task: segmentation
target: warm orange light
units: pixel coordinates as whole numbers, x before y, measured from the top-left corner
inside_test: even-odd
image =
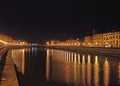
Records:
[[[10,44],[2,40],[0,40],[1,43],[6,44]]]
[[[104,63],[104,86],[109,86],[109,76],[110,72],[109,74],[110,67],[109,63],[107,59],[107,57]]]
[[[88,57],[88,63],[91,63],[90,56],[89,54]]]
[[[99,82],[99,65],[98,56],[95,56],[94,69],[94,82],[95,86],[98,86]]]
[[[47,42],[45,43],[48,45],[51,43]]]
[[[98,44],[96,41],[96,46]]]

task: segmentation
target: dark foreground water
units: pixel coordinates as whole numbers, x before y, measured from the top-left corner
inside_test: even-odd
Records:
[[[20,86],[120,86],[120,58],[116,57],[104,56],[99,56],[91,54],[92,55],[65,51],[59,50],[49,49],[33,48],[35,47],[28,49],[19,49],[13,50],[11,51],[11,55],[16,65],[16,67],[18,71],[18,75],[20,84]]]

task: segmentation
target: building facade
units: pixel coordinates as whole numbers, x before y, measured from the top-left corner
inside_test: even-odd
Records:
[[[79,39],[75,39],[74,41],[74,39],[70,39],[70,40],[63,41],[55,40],[51,40],[51,41],[46,43],[47,45],[54,46],[80,46],[81,44],[80,40]]]
[[[18,40],[14,40],[10,37],[5,35],[0,34],[0,46],[5,45],[27,45],[28,43],[29,42]]]
[[[13,39],[11,37],[4,35],[0,34],[0,46],[12,43]]]
[[[84,39],[84,44],[85,42],[84,46],[88,47],[92,47],[93,45],[93,37],[91,36],[86,36]]]
[[[93,46],[96,47],[103,47],[103,34],[97,34],[93,35]]]
[[[104,33],[103,36],[103,46],[106,47],[111,47],[120,48],[120,32],[111,32],[107,33]]]
[[[96,34],[92,36],[87,36],[84,38],[85,46],[87,46],[92,47],[90,46],[95,47],[107,47],[120,48],[120,31],[118,32],[110,32],[106,33]]]

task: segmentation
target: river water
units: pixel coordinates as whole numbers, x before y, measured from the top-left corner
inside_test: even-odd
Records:
[[[120,58],[116,57],[105,56],[101,55],[87,54],[78,53],[70,51],[59,50],[51,49],[46,49],[34,47],[30,48],[24,49],[15,49],[11,51],[11,55],[16,66],[18,73],[17,72],[18,75],[20,86],[120,86]]]

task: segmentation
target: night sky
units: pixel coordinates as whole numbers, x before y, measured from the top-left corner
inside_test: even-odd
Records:
[[[53,39],[57,39],[64,40],[72,38],[83,38],[84,36],[91,35],[92,33],[92,29],[97,29],[98,33],[104,32],[112,30],[120,30],[120,7],[119,3],[115,0],[111,1],[105,0],[4,0],[1,2],[0,9],[0,33],[10,36],[15,39],[19,39],[28,41],[29,42],[44,42],[47,40]]]

